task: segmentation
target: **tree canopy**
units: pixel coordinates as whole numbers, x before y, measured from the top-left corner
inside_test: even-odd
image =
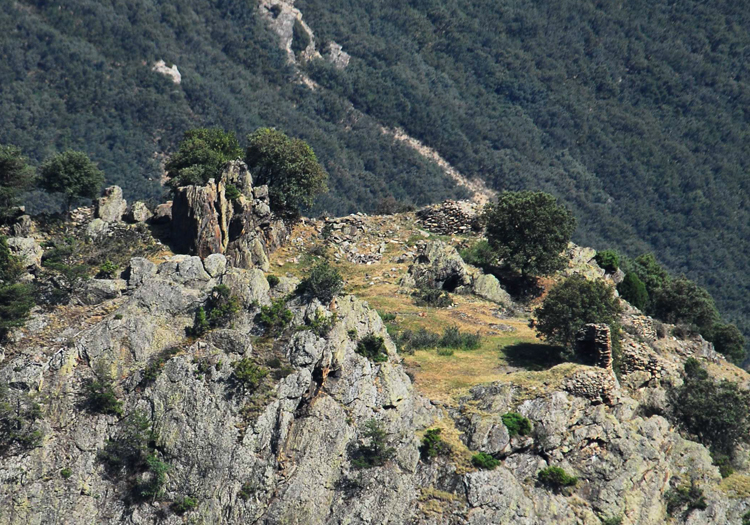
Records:
[[[485,211],[486,235],[489,243],[499,259],[510,268],[524,276],[533,276],[546,275],[562,268],[565,263],[562,253],[567,247],[576,226],[576,221],[571,212],[564,206],[558,203],[556,198],[546,193],[529,191],[513,192],[500,193],[496,202],[488,205]]]
[[[253,175],[254,184],[268,185],[271,208],[280,215],[291,218],[299,216],[301,207],[310,207],[318,195],[327,191],[327,174],[318,161],[311,147],[303,140],[289,137],[280,131],[268,128],[261,128],[249,136],[245,160]]]
[[[242,157],[243,152],[234,133],[215,128],[200,128],[187,131],[179,145],[178,150],[170,158],[165,167],[167,175],[170,179],[170,186],[175,187],[191,185],[204,185],[211,179],[217,179],[228,161],[235,160]]]
[[[19,204],[19,198],[21,193],[33,185],[33,169],[27,164],[27,160],[22,154],[20,149],[14,146],[0,145],[0,223],[7,218],[11,208]]]
[[[77,198],[94,198],[98,196],[104,181],[104,175],[95,165],[84,152],[69,150],[53,156],[42,164],[39,170],[39,186],[47,192],[63,194],[66,210],[69,211],[71,205]]]

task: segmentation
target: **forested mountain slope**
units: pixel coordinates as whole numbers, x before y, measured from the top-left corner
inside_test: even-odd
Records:
[[[750,16],[743,2],[646,2],[435,0],[364,2],[360,0],[296,1],[321,48],[334,39],[353,57],[345,71],[315,60],[304,68],[323,88],[313,91],[297,82],[278,41],[256,14],[254,1],[206,0],[161,2],[154,0],[5,1],[0,8],[0,142],[17,144],[35,160],[67,146],[86,149],[109,177],[134,196],[158,194],[159,163],[187,128],[214,124],[244,134],[261,125],[272,125],[308,140],[331,174],[333,190],[316,211],[371,210],[385,195],[419,204],[460,193],[440,169],[380,132],[380,125],[400,128],[434,149],[463,174],[482,177],[494,188],[535,188],[555,193],[573,207],[580,222],[576,240],[599,247],[617,247],[633,255],[650,249],[675,272],[684,272],[710,289],[726,316],[748,331],[750,224],[748,213],[748,109],[750,101],[747,74]],[[159,59],[178,65],[183,77],[179,86],[150,68]]]

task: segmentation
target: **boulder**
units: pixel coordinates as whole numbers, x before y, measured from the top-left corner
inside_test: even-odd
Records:
[[[153,214],[149,209],[145,203],[141,201],[135,201],[130,207],[128,212],[127,217],[130,222],[139,223],[147,222],[148,220],[152,218]]]
[[[101,219],[106,222],[112,223],[121,221],[127,209],[127,203],[123,197],[122,189],[118,186],[110,186],[104,190],[103,196],[97,200],[96,209],[96,217]]]
[[[203,262],[204,268],[209,275],[213,278],[218,277],[223,274],[226,270],[227,264],[227,260],[225,256],[217,253],[218,254],[212,254],[205,258]]]
[[[464,262],[454,247],[447,245],[441,241],[431,241],[423,244],[402,285],[420,288],[430,288],[441,289],[451,292],[459,292],[464,291],[472,286],[472,279],[469,268]]]
[[[42,247],[37,243],[35,239],[28,237],[11,237],[6,240],[12,253],[19,258],[22,264],[27,267],[41,266],[41,261],[44,251]]]
[[[212,179],[204,186],[187,186],[178,188],[175,194],[172,207],[172,238],[175,249],[179,252],[192,254],[204,258],[213,253],[223,253],[223,234],[227,229],[226,218],[222,216],[217,208],[219,197],[224,198],[223,192]]]
[[[155,276],[157,271],[157,266],[153,262],[141,257],[137,257],[131,259],[127,273],[128,279],[128,287],[132,289],[141,286],[145,280]]]
[[[107,222],[100,218],[94,218],[87,226],[85,232],[86,237],[92,239],[97,239],[101,237],[107,233],[109,227]]]
[[[36,227],[32,219],[29,215],[21,215],[12,226],[12,230],[13,236],[18,237],[31,237],[35,231]]]
[[[481,274],[476,277],[473,282],[472,289],[473,293],[490,301],[494,302],[503,306],[508,307],[512,305],[512,300],[508,292],[503,289],[497,278],[489,274]]]
[[[86,281],[83,289],[79,296],[80,301],[84,304],[89,305],[95,305],[114,298],[121,296],[122,292],[127,289],[127,281],[120,279],[91,279]]]
[[[168,201],[168,202],[160,204],[155,208],[153,215],[150,222],[153,224],[165,224],[171,222],[172,218],[172,209],[173,201]]]

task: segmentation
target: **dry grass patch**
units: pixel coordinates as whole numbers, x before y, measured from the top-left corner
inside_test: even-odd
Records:
[[[726,494],[731,498],[746,498],[750,497],[750,476],[742,474],[736,473],[724,479],[723,479],[719,485],[720,490]]]

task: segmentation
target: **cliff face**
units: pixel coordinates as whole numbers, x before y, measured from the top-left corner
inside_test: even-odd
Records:
[[[272,256],[271,266],[287,275],[271,288],[263,270],[234,268],[221,253],[202,259],[184,255],[131,259],[123,294],[93,306],[66,306],[37,314],[4,350],[0,381],[9,385],[11,399],[30,397],[41,404],[43,441],[35,448],[10,447],[0,461],[0,524],[68,523],[237,523],[598,524],[605,518],[622,516],[624,524],[664,524],[666,520],[665,491],[692,481],[702,487],[708,506],[673,519],[690,524],[739,523],[748,500],[729,496],[706,448],[681,436],[659,412],[668,385],[678,383],[681,364],[687,356],[697,356],[717,371],[746,380],[744,373],[721,360],[704,341],[657,337],[651,320],[632,310],[624,314],[623,375],[602,387],[600,376],[614,377],[608,368],[567,363],[530,367],[493,349],[459,353],[434,365],[434,352],[400,357],[379,314],[368,304],[397,306],[400,315],[440,330],[450,315],[458,323],[472,323],[493,345],[502,332],[522,342],[528,331],[522,307],[493,303],[471,295],[456,295],[456,307],[438,312],[412,306],[406,295],[396,293],[410,263],[420,265],[419,244],[409,238],[422,238],[410,215],[333,222],[338,241],[330,247],[336,254],[372,248],[383,260],[341,264],[355,295],[344,295],[328,305],[287,295],[304,269],[299,260],[325,223],[307,220],[293,232],[291,243]],[[160,497],[137,496],[139,490],[155,479],[154,469],[144,465],[136,469],[109,464],[106,455],[127,438],[138,416],[148,432],[139,452],[167,463]],[[197,337],[189,334],[197,311],[217,285],[226,285],[242,307],[230,324]],[[394,455],[380,467],[355,468],[357,450],[370,442],[364,432],[371,419],[380,423]],[[92,411],[86,384],[95,377],[114,377],[113,388],[122,403],[122,416]],[[292,314],[291,329],[272,337],[257,316],[261,307],[283,297]],[[556,493],[535,484],[537,471],[549,465],[559,466],[581,479],[575,490]],[[428,428],[440,428],[452,452],[433,458],[422,457],[421,437]],[[254,389],[238,382],[234,365],[247,358],[270,372]],[[374,363],[356,352],[358,341],[369,334],[383,338],[388,360]],[[511,437],[500,417],[513,410],[532,420],[532,435]],[[602,273],[578,248],[572,248],[570,272]],[[495,470],[476,470],[467,459],[479,450],[502,460]],[[187,496],[196,502],[187,512],[172,505]],[[334,318],[328,333],[314,328],[322,318]],[[342,224],[360,224],[359,228],[336,228]],[[429,374],[445,369],[449,377]],[[468,362],[472,375],[461,374]]]

